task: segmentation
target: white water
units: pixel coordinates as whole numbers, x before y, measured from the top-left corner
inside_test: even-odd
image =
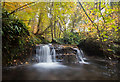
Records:
[[[49,63],[56,62],[56,52],[53,46],[51,52],[50,51],[50,45],[41,45],[37,47],[39,48],[36,49],[36,55],[38,59],[39,63]],[[80,50],[76,48],[72,48],[77,51],[76,55],[78,59],[79,63],[86,63],[83,58],[84,58],[84,55],[82,50],[80,48]]]
[[[81,53],[83,60],[84,58],[84,54],[82,50],[80,48],[80,53]]]
[[[38,46],[38,48],[36,50],[36,54],[39,61],[39,63],[32,66],[36,67],[40,68],[38,67],[47,68],[54,69],[55,68],[66,67],[68,67],[60,64],[61,63],[56,62],[56,52],[53,46],[51,52],[50,51],[50,46],[52,45],[48,44],[50,45],[46,45],[42,46],[43,45]]]
[[[79,63],[85,63],[85,60],[84,62],[82,55],[83,57],[83,53],[81,53],[81,51],[79,49],[75,48],[73,49],[77,51],[77,53],[76,54],[79,61]]]
[[[51,52],[53,62],[56,62],[56,52],[54,48],[53,48]]]
[[[63,68],[68,67],[57,62],[52,62],[50,63],[39,63],[32,66],[36,67],[41,68],[39,67],[43,68],[50,69]]]
[[[47,45],[43,45],[45,46],[40,46],[39,53],[37,53],[39,62],[50,62],[48,63],[52,62],[52,58],[50,54],[50,47]],[[37,50],[38,50],[38,49],[37,48]]]

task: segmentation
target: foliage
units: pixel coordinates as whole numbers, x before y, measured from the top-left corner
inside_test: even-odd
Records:
[[[7,51],[7,55],[9,51],[13,52],[12,48],[17,48],[11,46],[15,45],[19,45],[22,50],[25,45],[26,44],[30,44],[28,45],[43,43],[47,43],[54,40],[62,44],[68,44],[77,45],[83,41],[87,39],[87,45],[92,46],[92,43],[94,47],[99,45],[99,48],[106,52],[110,54],[119,56],[119,45],[120,39],[119,41],[120,35],[120,30],[118,18],[119,13],[118,8],[119,8],[118,3],[119,2],[114,2],[116,5],[112,4],[113,2],[112,2],[108,3],[103,0],[99,2],[48,2],[35,2],[31,4],[32,3],[26,2],[3,2],[1,6],[9,12],[3,11],[3,30],[2,34],[4,38],[3,45],[6,47],[3,49],[10,49]],[[18,10],[17,11],[8,16],[8,14],[16,10]],[[91,37],[92,39],[94,41],[91,41]],[[91,42],[91,45],[88,43]]]
[[[3,61],[3,65],[5,64],[14,65],[12,64],[16,62],[13,62],[13,61],[18,59],[20,64],[22,62],[26,59],[23,58],[25,58],[32,53],[31,51],[36,44],[41,42],[41,40],[32,34],[28,31],[28,27],[26,27],[26,25],[21,21],[12,16],[7,16],[8,14],[8,12],[4,10],[3,10],[2,14],[4,18],[3,17],[2,28],[2,50],[3,54],[2,55],[4,60]]]
[[[3,18],[2,26],[2,30],[3,44],[4,48],[10,49],[9,48],[12,44],[16,45],[20,44],[18,43],[21,38],[21,37],[25,37],[29,35],[29,33],[26,26],[20,21],[19,20],[14,18],[10,16],[11,17],[7,17],[7,13],[8,15],[7,11],[3,10],[3,14],[1,15],[5,18]]]
[[[107,2],[105,3],[107,4],[102,4],[105,2],[95,2],[97,3],[92,2],[90,3],[89,4],[89,6],[87,6],[87,7],[86,11],[91,14],[88,14],[91,18],[91,20],[95,23],[91,24],[93,23],[86,23],[86,26],[90,26],[88,28],[88,30],[93,37],[93,34],[96,34],[99,40],[101,40],[103,42],[114,40],[119,38],[118,34],[119,34],[118,30],[119,28],[117,24],[118,24],[117,15],[118,17],[117,13],[118,15],[118,7],[114,6],[114,8],[111,8]],[[88,5],[88,4],[88,3],[83,3],[83,5],[86,5],[84,6]],[[92,26],[93,24],[94,26],[94,27]]]
[[[97,39],[102,41],[103,42],[114,40],[119,38],[119,27],[117,26],[118,22],[117,18],[118,14],[118,5],[114,6],[111,1],[111,3],[108,3],[103,0],[104,1],[96,2],[81,2],[82,5],[86,13],[85,13],[79,3],[73,2],[46,2],[48,3],[42,2],[36,2],[32,4],[26,6],[22,8],[20,7],[26,4],[29,4],[29,2],[8,2],[2,3],[4,8],[8,11],[11,12],[17,9],[21,8],[20,10],[12,14],[14,15],[21,20],[27,25],[28,25],[30,30],[35,34],[42,34],[46,39],[51,40],[56,38],[60,38],[64,36],[64,32],[68,31],[66,30],[72,31],[83,32],[84,35],[87,31],[91,37],[97,37]],[[86,15],[87,14],[90,18],[92,21],[92,22],[90,21]],[[114,3],[117,4],[119,3],[117,2]],[[70,29],[72,30],[69,30]]]
[[[70,44],[74,45],[74,44],[78,45],[80,41],[84,39],[85,36],[81,35],[78,34],[80,33],[74,32],[65,32],[63,37],[62,38],[58,38],[57,41],[58,42],[60,42],[62,44]]]

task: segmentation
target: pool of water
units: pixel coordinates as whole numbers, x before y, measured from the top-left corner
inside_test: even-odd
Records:
[[[118,68],[117,70],[116,66],[109,66],[108,62],[107,62],[103,60],[87,59],[86,58],[85,63],[70,64],[66,63],[57,63],[59,62],[53,63],[40,63],[28,65],[23,65],[15,67],[3,68],[3,72],[2,77],[3,80],[116,80],[120,79],[118,77]]]

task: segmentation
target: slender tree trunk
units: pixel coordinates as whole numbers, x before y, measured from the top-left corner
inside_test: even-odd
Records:
[[[84,34],[85,32],[85,25],[84,27]]]
[[[52,39],[53,41],[53,24],[51,28],[51,33]]]
[[[61,36],[61,30],[59,33],[59,39]]]
[[[75,26],[75,20],[74,18],[72,25],[71,33],[72,31],[73,33]]]
[[[59,37],[60,39],[62,29],[61,28],[61,24],[59,22],[59,27],[60,31],[59,33]]]
[[[52,16],[50,19],[51,31],[51,35],[53,41],[54,36],[53,38],[53,22],[52,24],[53,20],[53,17],[52,13],[53,1],[50,7],[50,16]]]
[[[74,26],[74,20],[72,20],[72,27],[71,32],[73,32]]]
[[[54,24],[54,38],[56,38],[56,22],[58,21],[55,21]]]
[[[41,17],[42,12],[41,14],[40,12],[39,16],[37,28],[37,32],[34,34],[38,34],[40,29]]]
[[[5,2],[3,2],[3,9],[5,6]]]
[[[35,23],[35,18],[32,18],[33,22],[31,26],[32,26],[32,32],[34,35],[34,29],[35,25],[34,21]]]

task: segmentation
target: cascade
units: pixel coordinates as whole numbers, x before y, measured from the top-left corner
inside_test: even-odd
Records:
[[[79,61],[80,62],[85,63],[85,60],[84,62],[82,55],[83,57],[83,53],[81,52],[82,51],[76,48],[72,48],[77,51],[76,55]]]
[[[82,58],[84,58],[84,54],[81,48],[80,51],[80,52],[82,56]]]
[[[42,46],[38,46],[40,47],[36,49],[36,55],[37,57],[39,62],[50,62],[48,63],[52,62],[52,58],[50,54],[50,47],[48,45],[44,45]]]
[[[51,53],[52,57],[52,61],[55,62],[56,62],[56,52],[53,46]]]
[[[56,62],[56,52],[54,48],[55,47],[53,47],[50,45],[39,45],[38,47],[37,45],[36,52],[36,56],[38,59],[39,63],[42,62],[50,63],[55,62]],[[80,50],[76,48],[72,48],[77,51],[76,55],[79,62],[85,63],[84,59],[83,61],[84,56],[83,52],[80,48]]]
[[[38,62],[45,62],[49,63],[52,62],[56,62],[56,52],[53,46],[52,48],[51,45],[38,45],[36,49],[36,56],[38,60]],[[52,49],[50,49],[51,46]]]

